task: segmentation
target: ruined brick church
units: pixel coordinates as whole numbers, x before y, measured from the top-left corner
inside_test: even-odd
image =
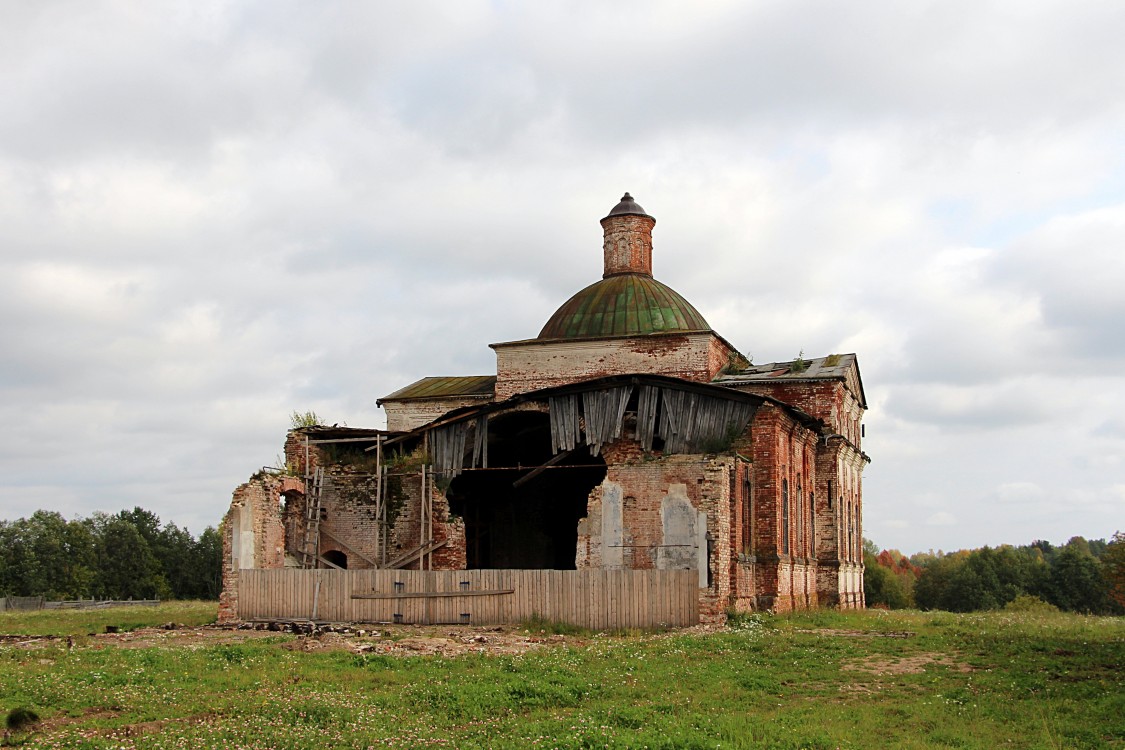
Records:
[[[729,610],[788,610],[815,607],[863,607],[862,472],[869,459],[861,449],[866,401],[855,354],[844,353],[762,365],[752,364],[711,327],[695,307],[652,275],[652,234],[656,221],[627,193],[603,220],[603,278],[575,294],[553,314],[535,338],[494,344],[496,375],[425,377],[378,400],[388,416],[386,430],[312,426],[291,430],[284,446],[285,467],[263,470],[237,489],[223,525],[225,552],[223,610],[236,614],[238,573],[246,568],[389,568],[423,570],[518,569],[687,569],[697,574],[700,617],[714,620]]]

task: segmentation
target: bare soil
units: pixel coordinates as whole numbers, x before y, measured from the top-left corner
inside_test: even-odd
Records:
[[[926,672],[928,666],[941,666],[951,668],[957,672],[968,673],[974,671],[971,666],[956,659],[955,655],[947,653],[924,653],[903,657],[873,656],[844,663],[843,668],[879,676],[907,674],[920,674]]]
[[[310,652],[338,650],[399,656],[425,655],[456,656],[468,653],[519,654],[545,647],[564,645],[580,646],[588,642],[590,637],[529,632],[514,626],[503,627],[384,625],[368,627],[357,625],[353,626],[309,629],[313,632],[297,633],[295,639],[283,641],[281,647],[295,651]],[[22,635],[0,636],[6,645],[32,650],[67,644],[71,647],[96,648],[200,647],[243,643],[290,635],[287,630],[254,629],[223,626],[183,627],[170,624],[157,628],[142,628],[122,633],[101,633],[82,636],[30,636]]]

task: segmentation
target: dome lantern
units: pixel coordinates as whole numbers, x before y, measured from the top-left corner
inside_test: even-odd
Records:
[[[579,339],[709,331],[710,327],[700,313],[678,293],[653,278],[651,260],[652,246],[651,233],[656,221],[638,205],[628,192],[601,222],[604,232],[604,271],[602,279],[577,293],[557,310],[540,332],[538,339]]]
[[[627,191],[620,201],[601,222],[603,230],[604,267],[603,278],[621,274],[634,273],[652,277],[652,230],[656,222],[655,218],[645,213],[643,209]]]

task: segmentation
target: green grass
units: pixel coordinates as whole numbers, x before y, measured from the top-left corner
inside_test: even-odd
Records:
[[[532,617],[520,623],[518,627],[531,633],[546,635],[589,636],[593,633],[585,628],[571,624],[545,619],[538,615],[533,615]]]
[[[172,601],[153,606],[115,607],[105,609],[16,611],[0,613],[0,634],[41,635],[84,635],[92,633],[103,633],[107,625],[117,626],[121,633],[143,627],[156,627],[171,622],[187,626],[196,626],[216,622],[216,603],[204,601]]]
[[[69,652],[61,641],[30,649],[0,644],[0,708],[31,707],[43,720],[38,729],[15,739],[26,747],[193,747],[296,748],[359,747],[550,748],[1125,748],[1125,620],[1060,614],[998,613],[971,615],[908,612],[816,613],[786,617],[738,617],[730,631],[587,636],[523,655],[403,658],[341,651],[307,653],[284,648],[286,637],[240,643],[141,648],[97,647],[92,638]]]

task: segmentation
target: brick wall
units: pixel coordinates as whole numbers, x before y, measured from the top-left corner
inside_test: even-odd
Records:
[[[652,217],[640,215],[615,215],[602,219],[603,237],[604,276],[622,273],[640,273],[652,276],[652,230],[656,222]]]
[[[425,569],[440,570],[464,570],[467,564],[465,530],[464,520],[450,516],[448,502],[444,493],[431,482],[427,482],[432,504],[432,522],[427,519],[427,526],[432,526],[432,539],[447,543],[426,557]],[[388,557],[392,558],[419,547],[423,538],[422,519],[422,501],[424,494],[420,470],[408,472],[391,480],[397,483],[396,491],[399,497],[393,523],[390,529]],[[408,565],[407,569],[422,569],[422,560],[417,560]]]
[[[788,610],[819,606],[862,607],[861,480],[865,460],[855,444],[839,437],[826,440],[794,419],[784,408],[768,403],[759,408],[748,430],[732,445],[732,454],[663,456],[658,453],[645,454],[633,439],[624,438],[602,448],[607,465],[606,480],[590,493],[587,516],[579,522],[576,562],[578,568],[693,568],[699,574],[702,618],[721,619],[726,608]],[[308,467],[325,466],[327,474],[323,495],[322,552],[338,549],[348,555],[349,567],[368,567],[362,556],[379,559],[372,478],[360,468],[332,458],[317,445],[308,451]],[[255,564],[260,567],[284,566],[287,533],[290,549],[303,521],[295,509],[283,516],[278,508],[283,478],[261,475],[238,489],[224,525],[224,612],[235,611],[237,571],[233,533],[252,525]],[[466,562],[464,522],[451,516],[443,493],[435,487],[423,490],[417,469],[401,469],[406,475],[392,479],[388,494],[391,522],[388,532],[388,560],[417,547],[423,537],[421,511],[424,492],[431,492],[433,539],[448,541],[428,560],[430,569],[464,569]],[[803,402],[831,413],[830,401],[849,408],[840,390],[817,388]],[[286,441],[286,461],[303,472],[306,463],[303,436],[291,432]],[[750,515],[744,500],[748,478],[751,489]],[[303,495],[294,494],[294,503],[303,503]]]
[[[697,570],[700,576],[701,617],[705,622],[721,619],[730,600],[731,580],[730,518],[730,478],[737,460],[731,456],[676,455],[663,457],[644,454],[633,440],[620,440],[602,449],[607,462],[607,479],[590,493],[587,517],[580,523],[577,560],[578,568],[594,567],[635,569],[688,568]]]
[[[780,407],[766,403],[758,410],[750,428],[752,439],[749,448],[753,475],[753,519],[752,548],[744,553],[742,568],[735,571],[735,607],[745,609],[756,608],[786,611],[817,606],[819,601],[817,586],[817,537],[825,522],[814,510],[818,486],[817,433],[801,425]]]
[[[329,465],[326,469],[321,493],[320,552],[322,556],[328,551],[338,551],[347,556],[347,567],[360,569],[376,567],[380,560],[379,534],[381,526],[377,513],[376,477],[373,472],[357,470],[347,466]]]
[[[376,498],[374,455],[357,448],[348,449],[341,460],[333,461],[322,446],[310,446],[308,463],[313,470],[320,465],[326,470],[321,496],[322,513],[320,547],[321,553],[335,550],[346,554],[349,568],[371,568],[372,561],[382,562],[379,534],[381,527]],[[420,546],[421,495],[421,470],[399,469],[387,481],[387,561]],[[444,494],[430,483],[433,496],[433,539],[448,542],[425,559],[432,569],[465,569],[465,528],[462,520],[451,518]],[[287,462],[303,467],[305,446],[302,438],[292,433],[286,445]],[[416,569],[419,563],[408,566]],[[297,528],[303,534],[303,525]]]
[[[426,424],[457,408],[485,403],[491,399],[471,398],[442,398],[429,400],[415,399],[404,401],[383,401],[383,406],[387,419],[387,429],[391,431],[409,431]]]
[[[840,380],[795,381],[786,379],[768,381],[754,381],[733,386],[736,390],[768,396],[794,406],[823,421],[834,432],[842,435],[859,448],[862,442],[862,418],[864,410],[858,399]]]
[[[727,343],[712,332],[690,334],[657,334],[630,338],[540,341],[533,340],[492,345],[497,355],[497,400],[517,394],[578,381],[619,374],[642,373],[668,375],[696,382],[709,382],[728,361],[732,351]]]
[[[245,568],[273,568],[285,566],[286,544],[285,526],[281,506],[281,494],[290,490],[299,491],[304,489],[303,482],[294,478],[262,473],[234,490],[231,505],[220,526],[223,547],[222,570],[223,589],[220,595],[219,619],[225,621],[237,618],[237,592],[238,570]]]
[[[842,381],[795,382],[780,380],[737,385],[738,390],[769,396],[793,405],[825,422],[831,432],[842,437],[806,440],[802,455],[790,454],[782,463],[790,467],[811,459],[814,469],[801,477],[804,495],[802,506],[807,505],[809,488],[813,488],[815,507],[812,560],[816,563],[808,570],[800,569],[801,559],[778,565],[778,575],[792,580],[778,583],[779,597],[789,597],[773,605],[776,610],[803,605],[804,600],[825,606],[862,607],[862,473],[867,462],[861,451],[863,406]],[[780,444],[780,429],[769,409],[759,411],[761,424],[756,420],[755,463],[767,467],[759,459],[771,460],[786,451]],[[781,477],[768,477],[761,480],[763,487],[771,485],[767,502],[775,502]],[[769,590],[771,571],[754,571],[765,577],[761,588]],[[790,468],[787,475],[792,496],[797,474]],[[761,442],[760,430],[768,427],[773,437]],[[791,532],[790,547],[798,541]]]

